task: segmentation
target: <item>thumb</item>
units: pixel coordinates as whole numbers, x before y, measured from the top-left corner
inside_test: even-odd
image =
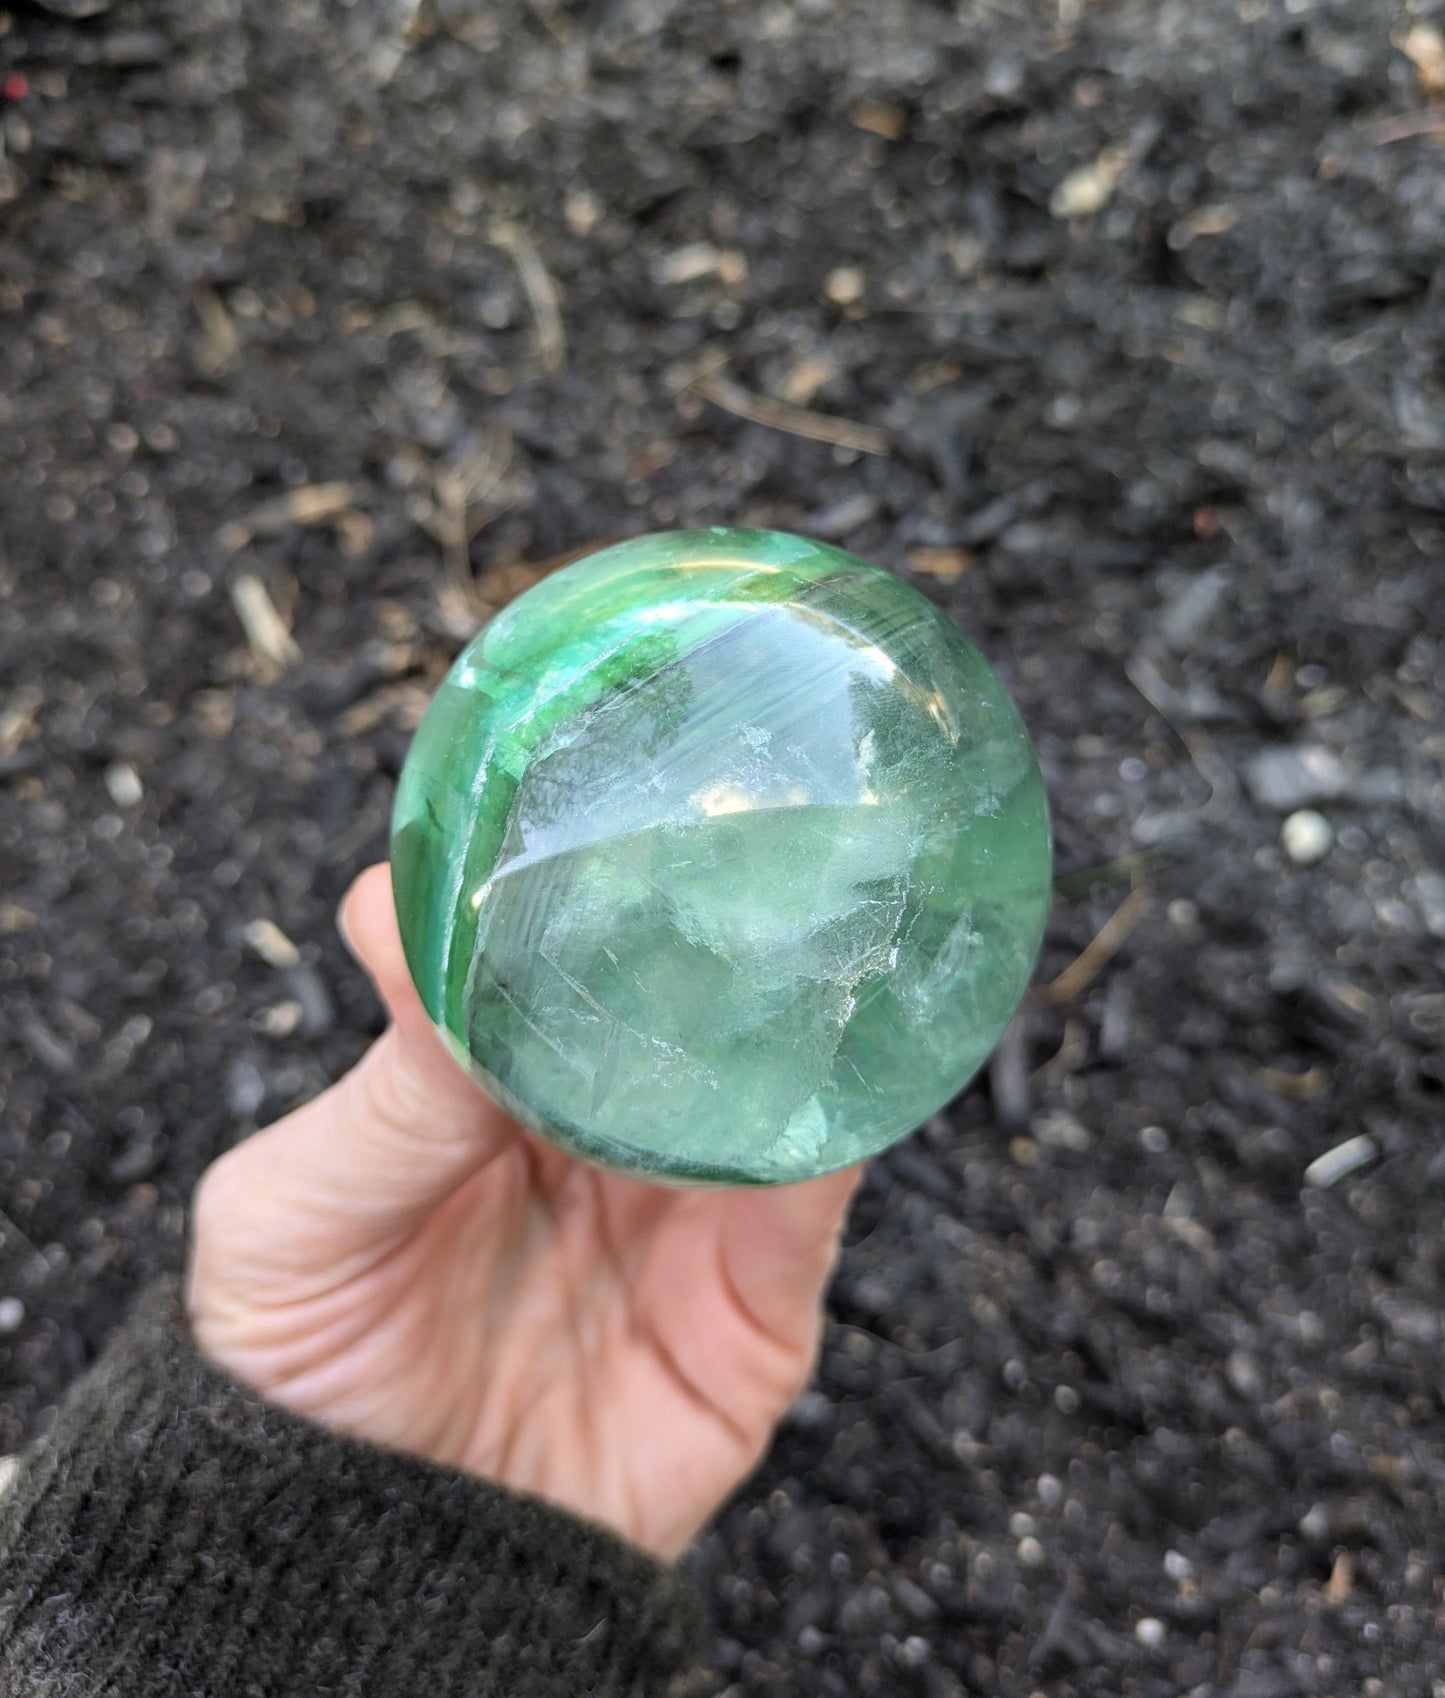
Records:
[[[758,1325],[780,1342],[809,1349],[818,1327],[821,1297],[837,1256],[847,1210],[864,1170],[856,1165],[800,1184],[727,1193],[723,1199],[720,1244],[724,1273],[737,1300]]]
[[[435,1032],[410,979],[397,926],[388,867],[372,866],[355,881],[337,917],[344,940],[372,979],[390,1015],[390,1026],[355,1067],[324,1094],[248,1140],[223,1158],[225,1190],[235,1204],[244,1193],[246,1218],[264,1223],[267,1240],[324,1226],[330,1256],[381,1249],[445,1201],[465,1180],[515,1141],[521,1130],[459,1067]]]

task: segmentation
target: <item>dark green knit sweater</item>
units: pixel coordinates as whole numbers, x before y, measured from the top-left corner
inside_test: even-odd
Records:
[[[74,1390],[48,1436],[30,1453],[0,1502],[0,1693],[5,1698],[497,1698],[670,1698],[695,1689],[700,1616],[687,1580],[603,1530],[538,1501],[402,1455],[338,1437],[258,1399],[202,1360],[191,1344],[174,1286],[154,1290],[101,1362]]]

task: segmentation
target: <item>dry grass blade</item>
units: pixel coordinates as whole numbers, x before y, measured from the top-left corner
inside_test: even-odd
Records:
[[[688,387],[695,393],[726,411],[758,424],[790,434],[876,456],[887,456],[890,448],[889,436],[881,428],[838,418],[750,392],[727,377],[714,373],[703,373],[693,378]]]
[[[432,468],[432,501],[419,503],[414,509],[414,516],[441,546],[447,569],[447,582],[440,593],[450,607],[449,622],[475,626],[477,611],[476,587],[471,567],[470,544],[492,513],[477,519],[473,510],[503,482],[511,462],[511,438],[504,429],[490,430],[462,456]]]
[[[1379,121],[1369,126],[1365,133],[1371,145],[1382,146],[1421,136],[1445,135],[1445,108],[1406,113]]]
[[[1046,1004],[1057,1007],[1074,1001],[1087,990],[1107,963],[1118,951],[1140,920],[1150,901],[1149,892],[1142,887],[1133,890],[1076,959],[1051,982],[1040,987],[1036,995]]]
[[[556,288],[530,235],[521,225],[510,221],[501,221],[492,226],[489,233],[490,240],[507,250],[514,260],[536,324],[537,354],[543,370],[553,373],[562,367],[566,351],[565,335]]]
[[[301,653],[263,583],[252,574],[241,574],[230,584],[230,596],[252,652],[263,670],[275,676],[301,659]]]

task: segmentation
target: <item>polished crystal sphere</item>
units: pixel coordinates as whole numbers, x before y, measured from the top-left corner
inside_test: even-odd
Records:
[[[778,1183],[810,1177],[858,1160],[901,1138],[960,1091],[988,1056],[1023,994],[1035,961],[1049,896],[1051,851],[1045,798],[1027,732],[995,673],[945,616],[894,577],[840,550],[784,533],[718,529],[647,536],[603,550],[548,577],[497,616],[461,654],[423,719],[400,781],[391,847],[396,899],[407,959],[424,1004],[452,1051],[492,1095],[535,1132],[592,1162],[654,1179],[688,1183]]]

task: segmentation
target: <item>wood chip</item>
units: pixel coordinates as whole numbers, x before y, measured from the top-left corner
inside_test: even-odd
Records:
[[[357,492],[343,481],[298,486],[277,499],[261,503],[242,519],[223,526],[217,538],[231,553],[245,547],[255,536],[277,534],[297,526],[307,527],[330,521],[337,521],[351,509]]]
[[[353,507],[338,514],[333,521],[334,529],[342,554],[348,558],[353,559],[361,557],[370,546],[375,534],[375,526],[369,515]]]
[[[869,100],[862,103],[850,112],[850,122],[857,128],[890,141],[896,141],[901,137],[906,126],[906,114],[900,108],[881,102]]]
[[[349,708],[337,719],[336,728],[341,737],[349,739],[366,734],[388,719],[407,731],[415,731],[430,700],[431,690],[410,681],[385,685]]]
[[[202,340],[198,352],[198,362],[207,374],[214,375],[222,371],[239,351],[239,339],[230,315],[220,296],[210,284],[197,286],[193,297],[202,332]]]
[[[1421,91],[1428,95],[1445,94],[1445,37],[1438,28],[1424,24],[1417,24],[1394,39],[1395,46],[1416,66]]]
[[[8,705],[0,713],[0,760],[15,753],[26,738],[33,724],[42,699],[39,690],[26,687],[13,694]]]
[[[293,999],[288,999],[259,1010],[250,1023],[255,1031],[265,1036],[277,1038],[291,1037],[301,1027],[304,1010],[301,1003]]]
[[[840,419],[752,393],[725,376],[710,373],[696,376],[688,386],[691,390],[722,409],[755,423],[790,434],[877,456],[886,456],[889,451],[889,439],[886,432],[877,427]]]
[[[266,675],[277,675],[301,659],[301,653],[263,583],[253,574],[245,573],[233,580],[230,586],[230,596],[253,655]]]
[[[1058,184],[1050,198],[1049,209],[1053,217],[1061,219],[1089,216],[1100,211],[1112,197],[1129,161],[1129,151],[1125,146],[1115,145],[1104,150],[1094,161],[1071,172]]]
[[[1318,1062],[1305,1071],[1298,1074],[1262,1065],[1247,1065],[1246,1070],[1268,1089],[1292,1101],[1307,1102],[1318,1100],[1328,1087],[1330,1075]]]
[[[788,404],[805,405],[810,402],[820,389],[837,375],[836,363],[826,354],[804,354],[789,370],[780,387],[780,398]]]
[[[951,582],[968,572],[975,565],[975,557],[969,550],[953,547],[920,547],[909,551],[906,557],[907,563],[912,570],[945,582]]]
[[[247,923],[241,934],[244,942],[269,965],[278,970],[294,969],[300,962],[300,953],[296,946],[271,919],[259,918]]]
[[[680,285],[715,276],[728,287],[737,287],[747,280],[747,266],[745,257],[739,250],[720,248],[706,241],[686,245],[654,260],[649,268],[653,280],[664,285]]]
[[[404,57],[428,31],[423,0],[391,0],[386,21],[386,32],[373,46],[368,57],[368,70],[378,86],[385,87],[392,81]]]
[[[1238,209],[1225,203],[1201,207],[1181,218],[1168,231],[1167,244],[1171,250],[1181,251],[1187,248],[1198,238],[1226,234],[1236,228],[1240,221]]]
[[[287,518],[300,525],[312,525],[339,513],[351,505],[354,498],[352,487],[343,481],[300,486],[288,492],[282,499],[282,506]]]

